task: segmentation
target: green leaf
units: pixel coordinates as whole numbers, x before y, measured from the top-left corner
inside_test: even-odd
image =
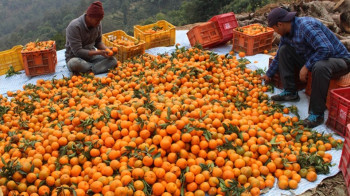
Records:
[[[153,159],[155,159],[159,157],[161,157],[161,153],[159,152],[153,156]]]
[[[73,191],[73,196],[77,196],[77,194],[75,190],[73,188],[72,193]]]
[[[167,109],[167,120],[171,120],[171,109],[169,106]]]
[[[46,180],[43,180],[39,183],[38,188],[39,188],[46,183]]]
[[[204,133],[203,133],[206,140],[209,141],[212,137],[211,133],[207,130],[204,130]]]
[[[6,163],[3,157],[1,157],[1,160],[4,165],[6,165]]]
[[[5,79],[6,78],[7,78],[17,74],[22,74],[18,71],[15,71],[12,65],[11,65],[7,72],[6,73]]]

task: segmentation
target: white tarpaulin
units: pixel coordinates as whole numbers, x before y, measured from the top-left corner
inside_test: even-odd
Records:
[[[38,79],[50,80],[55,77],[57,79],[70,75],[66,67],[64,54],[65,50],[56,51],[58,62],[56,68],[56,72],[52,74],[44,75],[33,77],[27,77],[23,70],[20,75],[15,75],[6,79],[4,75],[0,77],[0,94],[5,95],[7,91],[23,90],[23,85],[31,83],[35,84]],[[264,194],[265,196],[288,195],[297,195],[315,187],[325,178],[336,175],[339,171],[339,164],[341,156],[341,150],[326,151],[333,156],[332,164],[336,164],[332,168],[331,166],[329,175],[318,175],[316,182],[309,182],[304,179],[300,181],[298,189],[285,191],[278,188],[276,179],[275,186],[268,193]],[[249,67],[253,69],[260,68],[267,69],[270,55],[262,54],[257,54],[257,55],[245,57],[252,63],[247,65]],[[300,117],[302,120],[308,116],[308,111],[309,97],[302,90],[298,93],[301,98],[299,102],[292,104],[298,106]],[[187,30],[178,30],[176,33],[176,39],[175,43],[179,43],[181,48],[182,47],[190,48],[190,44],[186,34]],[[169,53],[169,54],[175,50],[175,46],[170,47],[159,47],[146,50],[146,53],[154,54],[155,55],[165,53]],[[219,54],[228,54],[232,47],[231,45],[225,45],[210,49],[210,50]],[[334,133],[323,124],[314,129],[320,132]],[[274,95],[282,91],[275,88]],[[342,137],[334,135],[336,139],[343,139]],[[327,119],[328,113],[326,110],[325,119]],[[104,76],[107,74],[101,74],[97,76]],[[286,103],[285,106],[290,106],[291,104]],[[257,61],[257,63],[253,62]]]

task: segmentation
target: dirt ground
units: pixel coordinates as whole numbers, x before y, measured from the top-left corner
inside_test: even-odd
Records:
[[[304,193],[299,195],[300,196],[346,196],[350,195],[347,190],[345,183],[344,178],[341,172],[340,171],[337,175],[324,179],[316,188],[309,190]],[[196,26],[203,23],[193,23],[195,24],[190,24],[182,26],[176,27],[176,30],[189,30],[195,26]]]
[[[327,178],[322,181],[316,188],[309,190],[299,196],[348,196],[349,194],[346,187],[345,183],[344,178],[341,172],[338,173],[338,174],[332,177]]]

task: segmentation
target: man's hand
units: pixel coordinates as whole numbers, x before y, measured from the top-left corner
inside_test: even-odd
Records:
[[[299,76],[299,77],[302,82],[306,82],[307,80],[308,68],[307,70],[306,66],[303,66],[300,71]]]
[[[270,82],[271,78],[266,75],[264,75],[261,77],[266,83]]]
[[[100,55],[106,57],[108,57],[108,51],[104,50],[96,50],[95,56],[96,55]]]
[[[102,55],[100,56],[108,57],[108,51],[104,50],[90,50],[89,52],[89,56]]]

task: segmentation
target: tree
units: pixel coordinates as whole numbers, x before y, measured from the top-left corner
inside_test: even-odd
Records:
[[[65,40],[66,40],[64,35],[61,33],[57,32],[51,39],[51,40],[55,40],[56,42],[56,49],[59,50],[64,49],[65,47]]]
[[[222,13],[230,12],[233,11],[234,13],[249,12],[253,12],[259,7],[261,7],[269,3],[269,0],[233,0],[222,9]]]

